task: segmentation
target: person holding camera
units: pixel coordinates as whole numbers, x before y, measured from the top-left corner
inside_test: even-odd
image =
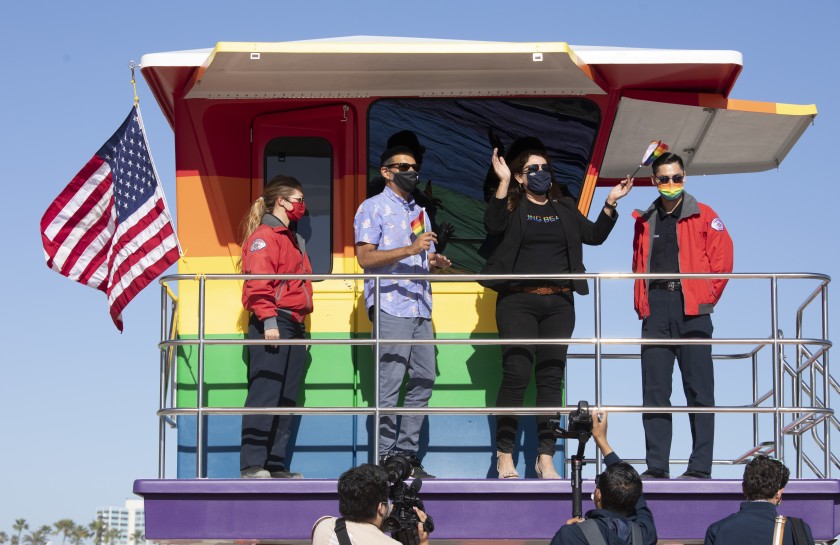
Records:
[[[648,507],[644,498],[641,479],[637,471],[629,464],[622,461],[609,444],[607,440],[607,412],[596,411],[592,422],[592,436],[603,455],[607,468],[595,480],[596,487],[592,497],[596,508],[585,513],[585,519],[573,518],[557,531],[549,545],[656,545],[657,535],[652,513]]]
[[[312,545],[400,545],[400,542],[387,536],[382,529],[383,524],[390,513],[388,473],[384,468],[369,464],[362,464],[343,473],[338,480],[339,510],[342,518],[323,517],[314,523],[312,534]],[[415,506],[414,510],[419,520],[417,525],[418,545],[429,545],[429,534],[426,530],[425,523],[427,515]]]
[[[790,474],[789,470],[782,462],[759,454],[746,465],[743,478],[742,489],[747,501],[741,503],[739,511],[709,526],[704,541],[704,545],[724,545],[733,544],[744,545],[778,543],[774,538],[778,507]],[[810,527],[803,520],[784,516],[785,521],[780,529],[783,545],[813,545],[814,541]]]

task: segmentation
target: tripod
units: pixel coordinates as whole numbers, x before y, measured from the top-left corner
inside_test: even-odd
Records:
[[[592,417],[589,411],[588,402],[582,400],[578,404],[578,409],[569,414],[569,423],[568,430],[559,427],[560,413],[558,419],[551,422],[555,425],[554,432],[556,436],[566,439],[578,439],[578,447],[577,454],[570,457],[571,464],[572,508],[572,517],[582,517],[582,468],[585,464],[584,455],[586,444],[592,435]]]
[[[584,459],[584,453],[586,444],[591,437],[591,432],[586,433],[582,433],[578,435],[578,447],[577,454],[571,457],[571,475],[572,497],[572,517],[582,517],[582,468],[585,464]]]

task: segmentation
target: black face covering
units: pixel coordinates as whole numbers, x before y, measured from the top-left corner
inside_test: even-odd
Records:
[[[527,188],[533,193],[537,195],[543,195],[547,193],[551,186],[551,174],[546,171],[528,172],[528,181]]]
[[[399,188],[407,193],[412,193],[417,187],[419,180],[419,175],[416,171],[410,170],[405,172],[396,172],[392,173],[394,182]]]

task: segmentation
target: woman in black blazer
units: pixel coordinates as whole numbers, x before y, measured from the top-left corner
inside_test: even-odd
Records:
[[[498,244],[481,272],[485,274],[576,274],[585,272],[582,257],[582,244],[599,245],[605,241],[617,219],[616,204],[633,187],[630,176],[611,190],[596,221],[592,222],[579,212],[575,201],[555,182],[547,152],[539,149],[529,149],[516,154],[509,167],[495,148],[491,163],[500,183],[487,205],[484,220],[488,236],[498,238]],[[575,323],[573,291],[586,295],[589,289],[585,280],[487,280],[480,283],[497,291],[496,318],[500,338],[523,339],[571,338]],[[503,345],[503,376],[496,404],[500,407],[521,407],[534,364],[537,390],[536,406],[560,406],[562,401],[567,345]],[[498,416],[496,425],[497,468],[500,479],[519,478],[512,456],[518,425],[517,416]],[[556,441],[547,416],[537,416],[539,447],[535,466],[538,477],[545,479],[559,479],[553,463]]]

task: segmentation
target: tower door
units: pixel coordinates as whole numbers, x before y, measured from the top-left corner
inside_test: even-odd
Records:
[[[356,186],[365,180],[357,174],[356,115],[350,104],[335,103],[263,114],[254,118],[252,126],[252,200],[261,195],[265,185],[278,175],[292,176],[302,184],[307,212],[296,228],[306,241],[306,248],[315,274],[357,273],[354,248],[353,218],[362,190]],[[335,468],[355,466],[358,448],[367,448],[367,438],[357,436],[359,418],[352,416],[305,416],[293,427],[294,441],[292,468],[312,478],[336,478]],[[359,404],[357,373],[358,354],[371,349],[347,344],[313,344],[310,348],[305,380],[297,400],[298,406],[354,406]],[[358,328],[364,314],[360,283],[338,279],[314,282],[314,311],[307,321],[307,329],[313,340],[320,338],[351,338]],[[331,430],[327,438],[323,430]]]

